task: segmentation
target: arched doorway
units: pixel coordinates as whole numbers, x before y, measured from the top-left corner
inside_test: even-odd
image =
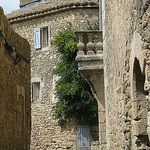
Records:
[[[132,133],[134,137],[132,140],[132,144],[135,145],[136,148],[147,148],[149,142],[148,138],[147,129],[147,117],[148,107],[148,103],[146,99],[147,92],[145,91],[144,90],[145,76],[142,72],[140,66],[139,60],[135,57],[134,61],[133,70],[133,79],[132,86],[133,90],[132,97]]]

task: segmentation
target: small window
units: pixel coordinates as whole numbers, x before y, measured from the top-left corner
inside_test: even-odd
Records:
[[[40,100],[40,82],[35,82],[33,83],[32,84],[32,91],[31,89],[32,93],[32,101],[36,101]]]
[[[59,76],[55,76],[54,81],[54,99],[57,103],[59,100],[59,99],[57,95],[57,89],[56,91],[57,82],[62,78]]]
[[[48,47],[49,45],[49,33],[48,35],[49,31],[48,33],[48,27],[45,27],[41,28],[35,28],[34,31],[34,41],[35,49],[39,49],[43,47]]]

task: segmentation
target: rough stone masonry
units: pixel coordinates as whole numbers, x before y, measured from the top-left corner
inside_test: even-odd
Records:
[[[149,65],[150,37],[150,0],[129,0],[125,1],[121,0],[112,0],[114,1],[104,0],[103,3],[103,29],[104,73],[105,92],[106,108],[106,133],[107,149],[116,150],[138,150],[149,149],[149,118],[148,114],[150,97],[149,96],[149,90],[150,70]]]
[[[149,107],[150,95],[149,93],[150,89],[150,68],[149,64],[150,56],[149,52],[150,48],[150,18],[150,0],[112,0],[114,1],[107,0],[102,0],[103,28],[103,51],[105,98],[105,114],[106,126],[103,128],[106,129],[106,138],[105,147],[100,149],[117,150],[138,150],[149,149],[150,123]],[[50,34],[50,39],[53,39],[62,28],[67,26],[67,21],[71,22],[75,30],[86,30],[85,22],[86,18],[93,22],[97,19],[97,11],[91,7],[83,0],[81,6],[79,3],[74,6],[72,4],[68,5],[61,5],[62,1],[60,0],[60,4],[57,8],[47,1],[39,6],[40,10],[35,8],[35,10],[15,12],[9,15],[8,16],[13,28],[22,36],[29,40],[32,50],[31,55],[32,59],[31,63],[33,83],[39,82],[41,86],[39,87],[42,89],[40,101],[34,102],[32,104],[33,121],[32,140],[31,149],[76,149],[76,142],[75,127],[71,123],[68,131],[60,129],[56,124],[56,119],[49,115],[52,111],[52,106],[54,105],[53,86],[53,76],[52,72],[59,59],[58,54],[55,53],[56,47],[42,48],[39,50],[34,50],[34,34],[33,32],[34,28],[41,28],[46,26],[50,26],[49,30]],[[44,6],[49,6],[45,12]],[[65,136],[69,137],[64,141]],[[63,8],[64,11],[59,11]],[[61,144],[62,142],[66,145]]]
[[[57,120],[53,115],[53,108],[56,104],[55,92],[55,76],[53,71],[57,64],[60,59],[59,55],[56,51],[58,49],[50,44],[50,43],[57,35],[60,31],[62,31],[68,28],[68,22],[70,22],[74,31],[79,30],[87,30],[87,19],[92,24],[98,20],[98,7],[97,3],[85,0],[78,1],[64,1],[46,1],[28,9],[20,9],[20,11],[15,11],[7,15],[12,27],[18,34],[27,39],[30,44],[31,48],[31,76],[32,88],[33,94],[31,108],[32,106],[32,120],[31,143],[31,150],[37,150],[41,149],[54,150],[58,149],[60,150],[64,149],[64,150],[68,149],[75,150],[77,146],[77,124],[73,118],[66,123],[63,127],[58,126]],[[43,44],[40,48],[35,48],[35,30],[41,32],[41,38],[44,34],[43,30],[46,31],[47,29],[48,41],[47,46],[43,47]],[[92,131],[98,135],[98,126],[92,127]],[[93,147],[96,147],[98,143],[94,143]],[[91,142],[94,141],[91,135]]]
[[[29,61],[30,61],[30,47],[27,41],[19,36],[11,27],[1,7],[0,8],[0,30],[2,34],[0,37],[0,150],[29,150],[30,145],[31,125],[31,112],[30,89],[30,63],[25,62],[22,58],[17,64],[16,57],[16,51]],[[3,47],[7,42],[13,48],[13,52],[9,52],[10,47]],[[6,38],[6,41],[3,39]]]

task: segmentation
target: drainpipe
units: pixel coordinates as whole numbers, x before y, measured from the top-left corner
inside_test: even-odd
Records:
[[[102,31],[102,0],[99,0],[99,30]]]

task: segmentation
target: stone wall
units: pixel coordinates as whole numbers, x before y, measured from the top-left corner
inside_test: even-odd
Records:
[[[71,121],[62,128],[57,125],[57,119],[53,116],[53,112],[52,107],[56,104],[54,93],[54,77],[53,71],[56,65],[59,60],[59,55],[57,52],[57,48],[51,45],[47,47],[35,50],[34,45],[34,29],[36,28],[48,26],[50,35],[48,40],[53,40],[56,35],[57,35],[59,31],[62,31],[68,27],[68,22],[71,22],[73,26],[71,27],[75,30],[86,30],[87,26],[87,18],[93,24],[98,18],[98,8],[91,9],[87,8],[85,9],[77,9],[66,11],[59,13],[41,17],[35,19],[18,22],[10,24],[15,30],[18,33],[23,37],[27,39],[31,46],[31,77],[34,82],[40,82],[41,98],[37,101],[32,102],[32,122],[31,145],[31,150],[47,149],[51,150],[56,149],[70,149],[75,150],[76,148],[77,135],[76,130],[76,125],[75,121]]]
[[[31,125],[30,123],[31,119],[31,115],[30,88],[30,64],[25,62],[21,59],[19,63],[14,65],[15,59],[12,55],[12,51],[10,54],[8,51],[4,46],[5,42],[1,35],[0,37],[0,92],[0,130],[0,150],[29,150],[30,142]],[[30,61],[30,47],[27,41],[19,36],[18,34],[14,32],[4,15],[2,8],[0,6],[0,29],[2,33],[7,40],[8,44],[12,46],[15,50],[21,54]]]
[[[142,0],[129,0],[125,1],[121,0],[112,0],[114,1],[104,0],[103,3],[103,34],[104,56],[104,77],[105,87],[106,121],[106,133],[107,149],[116,150],[127,150],[148,149],[147,117],[149,104],[145,97],[148,93],[143,90],[149,91],[149,61],[150,37],[149,23],[150,11],[150,1],[148,0],[140,1]],[[144,84],[148,85],[144,90]],[[149,96],[147,99],[149,100]]]

